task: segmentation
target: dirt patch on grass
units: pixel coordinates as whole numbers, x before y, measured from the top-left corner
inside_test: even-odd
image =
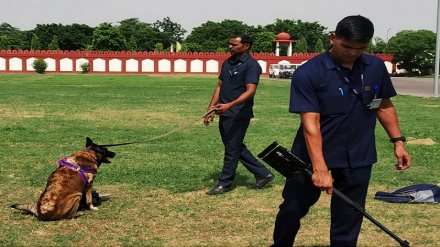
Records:
[[[407,141],[407,144],[424,145],[433,145],[437,143],[435,142],[430,138],[426,138],[424,139],[412,139]]]
[[[11,119],[31,118],[41,118],[45,116],[45,112],[41,111],[30,111],[27,109],[23,109],[18,107],[16,108],[12,108],[2,105],[0,111],[0,116],[3,117]]]
[[[156,127],[180,121],[184,121],[184,117],[177,114],[171,114],[165,110],[162,112],[152,112],[148,110],[140,109],[134,110],[126,110],[120,111],[102,110],[90,112],[77,113],[75,116],[76,119],[82,119],[86,121],[101,121],[106,122],[111,121],[117,123],[123,123],[129,126],[152,126]]]

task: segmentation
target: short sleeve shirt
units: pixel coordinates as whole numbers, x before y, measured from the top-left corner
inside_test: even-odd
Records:
[[[258,84],[262,70],[258,62],[247,53],[245,53],[235,62],[233,56],[224,61],[221,68],[221,72],[218,79],[222,81],[222,85],[220,89],[220,94],[219,103],[228,103],[233,101],[246,91],[246,84]],[[248,100],[228,110],[223,116],[245,118],[253,118],[253,109],[254,99],[253,97]]]
[[[325,53],[318,55],[299,67],[293,75],[291,83],[291,94],[289,111],[294,113],[307,112],[313,112],[320,113],[320,128],[323,140],[323,152],[326,163],[329,168],[345,168],[367,166],[377,162],[377,155],[375,143],[375,130],[377,115],[377,109],[366,109],[366,104],[371,103],[373,98],[389,98],[395,96],[396,92],[393,86],[384,62],[380,58],[363,53],[355,62],[352,70],[341,67],[339,63],[334,60],[327,49]],[[307,150],[302,125],[301,125],[293,142],[292,152],[306,161],[310,161]],[[358,91],[358,96],[354,93]],[[345,78],[349,79],[348,83]]]

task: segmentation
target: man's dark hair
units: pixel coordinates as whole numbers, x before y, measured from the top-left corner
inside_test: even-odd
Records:
[[[354,15],[352,16],[348,16],[343,19],[338,23],[336,27],[335,34],[337,38],[342,38],[348,41],[352,42],[369,43],[374,33],[374,26],[372,22],[368,18],[358,15]]]
[[[239,38],[241,39],[241,43],[244,44],[249,44],[249,50],[250,50],[253,44],[253,40],[249,35],[240,33],[241,34],[237,34],[232,37],[233,38]]]

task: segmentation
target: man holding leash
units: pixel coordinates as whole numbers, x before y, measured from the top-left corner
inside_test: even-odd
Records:
[[[293,75],[291,86],[291,94],[289,111],[300,114],[301,124],[292,146],[292,153],[301,159],[312,164],[313,170],[312,180],[305,171],[297,173],[291,178],[286,180],[283,195],[284,200],[279,209],[274,228],[274,246],[292,246],[300,226],[300,220],[308,213],[309,209],[319,198],[322,190],[332,195],[333,186],[352,200],[357,202],[364,208],[372,167],[377,160],[375,141],[375,127],[377,118],[394,144],[394,154],[397,159],[396,170],[405,170],[411,166],[411,158],[404,146],[405,138],[401,134],[396,111],[390,99],[397,94],[382,59],[364,53],[374,33],[374,27],[370,20],[361,16],[348,16],[341,20],[330,37],[331,46],[322,54],[315,57],[298,68]],[[331,215],[330,242],[331,246],[356,246],[363,217],[337,196],[331,196]]]
[[[239,161],[255,176],[256,181],[252,188],[260,189],[275,178],[275,177],[263,164],[256,159],[243,142],[250,120],[253,116],[253,110],[254,98],[262,71],[260,66],[257,61],[250,56],[249,51],[252,46],[253,42],[252,38],[245,34],[238,34],[229,39],[229,49],[232,56],[223,62],[218,84],[214,91],[211,101],[208,108],[208,112],[214,108],[215,112],[208,114],[204,117],[204,124],[207,126],[214,120],[215,114],[220,115],[219,126],[220,133],[224,147],[224,159],[223,168],[219,176],[219,184],[206,193],[209,195],[215,195],[225,193],[231,191],[231,186],[235,178],[236,171]]]

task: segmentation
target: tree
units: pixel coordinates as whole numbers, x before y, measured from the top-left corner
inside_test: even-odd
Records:
[[[137,51],[137,45],[136,40],[134,36],[131,36],[128,43],[127,44],[127,50],[132,51]]]
[[[8,37],[9,36],[3,35],[1,36],[0,37],[0,50],[9,50],[10,48]]]
[[[186,38],[185,43],[196,43],[200,44],[202,51],[207,51],[211,52],[216,51],[220,48],[227,48],[229,43],[229,39],[234,35],[240,33],[245,33],[251,35],[251,37],[254,32],[255,28],[247,25],[240,21],[234,20],[225,20],[219,23],[209,21],[198,27],[194,28],[190,35]]]
[[[11,25],[7,23],[3,23],[1,24],[0,25],[0,37],[6,36],[6,40],[5,37],[2,42],[6,42],[2,44],[5,48],[13,50],[25,49],[26,47],[25,43],[29,43],[28,47],[29,45],[30,47],[30,43],[26,41],[26,33],[25,31],[21,31],[17,28],[11,26]],[[29,40],[30,42],[30,37]]]
[[[164,47],[163,44],[159,43],[158,42],[155,46],[154,52],[155,51],[156,52],[160,52],[164,51]]]
[[[378,37],[373,37],[368,46],[366,53],[375,54],[381,53],[385,53],[386,47],[387,45],[383,39]]]
[[[54,37],[53,35],[53,38],[51,42],[48,46],[48,49],[51,50],[59,50],[60,48],[59,49],[58,38],[56,34]]]
[[[430,73],[433,69],[435,65],[435,54],[436,36],[434,32],[427,30],[420,30],[416,31],[404,30],[399,32],[388,41],[387,50],[394,55],[392,62],[398,64],[398,69],[403,69],[409,72],[425,75]]]
[[[325,49],[323,43],[321,39],[318,39],[318,40],[315,46],[314,51],[316,53],[321,53],[325,52]]]
[[[266,31],[262,31],[252,35],[253,41],[254,41],[253,45],[251,49],[252,52],[273,52],[275,47],[273,46],[276,44],[272,41],[276,39],[276,35],[272,32]]]
[[[126,19],[119,22],[118,28],[124,37],[131,42],[135,41],[137,50],[144,51],[153,51],[155,47],[155,44],[164,42],[161,38],[160,32],[154,30],[151,24],[142,22],[137,18],[129,18],[131,19]]]
[[[279,19],[277,18],[274,23],[266,25],[265,28],[269,31],[273,32],[276,34],[283,32],[290,33],[288,34],[292,35],[294,30],[294,26],[296,25],[296,21],[295,20],[285,19]]]
[[[61,32],[57,34],[60,48],[62,50],[87,50],[87,47],[92,44],[92,39],[94,28],[84,24],[77,24],[75,23],[71,25],[63,26],[65,27],[59,31]]]
[[[316,22],[302,22],[301,20],[297,20],[296,24],[293,29],[292,34],[292,39],[297,39],[301,37],[305,38],[307,42],[307,51],[310,52],[314,51],[315,46],[319,39],[325,43],[323,44],[329,44],[329,35],[327,31],[326,32],[327,28],[323,26]]]
[[[303,37],[299,39],[295,46],[294,51],[294,52],[299,53],[306,53],[308,48],[307,47],[307,40]]]
[[[61,24],[57,24],[51,23],[53,24],[37,24],[35,28],[34,28],[32,32],[37,36],[38,36],[40,44],[40,49],[48,49],[49,44],[52,42],[53,37],[58,35],[58,34],[63,32],[63,25]]]
[[[59,49],[64,50],[83,50],[92,43],[92,37],[94,29],[86,25],[82,24],[63,25],[61,24],[37,24],[36,28],[31,31],[39,36],[41,39],[41,47],[44,49],[48,49],[49,44],[51,43],[54,36],[57,36],[58,43]]]
[[[171,43],[175,43],[176,41],[180,42],[182,41],[184,36],[187,31],[181,27],[181,25],[172,21],[168,16],[161,21],[157,21],[153,24],[153,28],[163,33],[167,34],[170,38]]]
[[[126,41],[120,30],[112,25],[111,23],[105,22],[96,27],[93,33],[93,37],[92,42],[93,50],[110,51],[120,51],[126,49]]]
[[[41,50],[41,46],[40,39],[37,35],[37,34],[34,33],[32,37],[31,44],[31,50]]]
[[[195,43],[183,43],[181,47],[181,51],[184,52],[198,52],[202,51],[202,49],[200,45],[201,44]]]

